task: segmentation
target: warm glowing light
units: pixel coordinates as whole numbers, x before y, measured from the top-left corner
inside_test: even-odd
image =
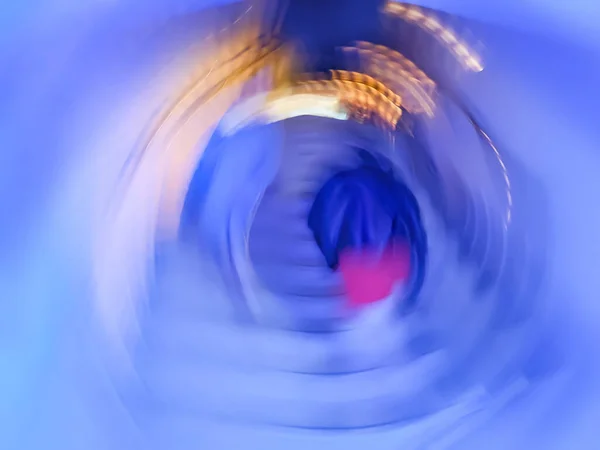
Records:
[[[361,41],[356,43],[356,47],[344,47],[345,51],[355,51],[359,55],[361,63],[361,69],[366,73],[375,77],[387,86],[391,90],[400,94],[403,100],[402,106],[411,113],[424,113],[429,116],[433,116],[435,104],[433,100],[433,95],[435,91],[435,83],[420,69],[411,61],[402,54],[387,47]]]
[[[402,113],[401,105],[402,101],[401,97],[381,82],[370,76],[362,73],[345,71],[331,71],[331,79],[321,80],[302,79],[298,81],[294,89],[298,92],[304,92],[337,95],[342,105],[346,105],[351,118],[360,121],[372,119],[376,122],[381,122],[390,128],[395,128]]]
[[[220,129],[226,135],[230,135],[253,122],[270,123],[304,115],[309,115],[344,120],[348,119],[348,114],[344,109],[336,96],[321,94],[311,94],[293,93],[288,90],[267,96],[260,94],[247,99],[232,108],[221,120]]]
[[[423,9],[413,5],[408,5],[389,0],[384,7],[384,12],[400,18],[410,23],[414,24],[427,31],[437,38],[456,58],[465,68],[475,72],[479,72],[483,70],[481,59],[474,50],[469,48],[464,41],[461,41],[453,30],[440,24],[433,14],[429,13],[425,13]]]

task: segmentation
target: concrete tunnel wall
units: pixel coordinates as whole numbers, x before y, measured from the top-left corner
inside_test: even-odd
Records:
[[[191,46],[201,33],[193,25],[176,32],[177,17],[205,8],[205,2],[129,2],[122,3],[96,2],[77,5],[35,2],[15,6],[3,16],[2,57],[7,63],[1,79],[5,95],[2,106],[3,173],[1,203],[6,214],[0,241],[5,249],[2,260],[3,363],[1,416],[3,448],[41,448],[42,443],[51,443],[57,448],[128,448],[137,441],[117,396],[111,397],[111,380],[105,371],[103,355],[96,354],[102,334],[94,330],[88,269],[99,203],[115,180],[124,157],[112,159],[132,146],[138,131],[174,84],[181,84],[189,73],[160,71],[163,64],[202,50]],[[600,247],[596,234],[600,226],[600,212],[595,206],[600,184],[595,172],[600,166],[600,155],[595,148],[600,132],[595,122],[598,93],[594,78],[600,67],[598,31],[593,25],[598,13],[587,1],[571,5],[505,2],[488,3],[440,1],[424,4],[474,19],[473,32],[486,43],[486,70],[465,80],[462,89],[496,140],[544,184],[551,207],[553,285],[564,289],[566,306],[585,329],[598,328],[600,309],[596,305],[600,284],[595,269]],[[591,435],[598,413],[591,410],[599,385],[585,386],[588,403],[581,403],[561,439],[571,439],[573,449]],[[153,25],[171,22],[161,33],[152,33]],[[582,341],[584,351],[593,351]]]

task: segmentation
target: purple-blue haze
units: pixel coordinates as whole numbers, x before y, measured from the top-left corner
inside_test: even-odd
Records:
[[[0,160],[3,171],[0,180],[0,286],[2,295],[0,399],[0,449],[80,450],[137,449],[277,450],[282,449],[540,449],[599,449],[600,391],[597,339],[600,322],[600,279],[595,272],[600,254],[600,210],[596,205],[600,191],[597,113],[600,64],[600,10],[593,2],[473,1],[439,0],[417,3],[437,10],[477,41],[485,62],[484,71],[456,76],[438,50],[406,31],[397,42],[379,22],[376,2],[291,0],[266,9],[283,12],[282,37],[302,44],[311,70],[327,70],[339,64],[334,48],[357,39],[396,45],[437,81],[443,125],[430,127],[416,118],[413,135],[398,133],[392,144],[370,128],[345,121],[305,116],[245,129],[227,137],[214,130],[200,159],[188,167],[189,179],[172,175],[176,148],[155,143],[152,151],[136,153],[140,141],[174,91],[191,77],[197,57],[212,50],[211,33],[233,25],[253,3],[188,0],[50,2],[26,0],[2,7],[0,41]],[[339,276],[328,267],[305,221],[317,189],[337,172],[359,164],[352,154],[357,147],[387,157],[418,200],[429,249],[423,285],[410,312],[397,309],[391,300],[350,318],[338,305],[344,294]],[[180,179],[185,192],[174,233],[159,233],[167,190]],[[494,140],[498,154],[473,130],[472,119]],[[505,218],[506,173],[510,184],[510,221]]]

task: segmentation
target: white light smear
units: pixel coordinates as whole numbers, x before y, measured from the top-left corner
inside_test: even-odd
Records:
[[[265,123],[271,123],[295,117],[306,115],[325,117],[341,120],[348,120],[348,113],[342,109],[338,97],[313,94],[294,94],[283,96],[270,100],[266,94],[258,94],[237,105],[228,112],[223,119],[220,126],[222,132],[226,135],[231,135],[243,127],[248,125],[255,120]]]

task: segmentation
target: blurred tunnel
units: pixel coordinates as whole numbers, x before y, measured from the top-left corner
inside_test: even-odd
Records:
[[[599,449],[600,391],[597,342],[600,319],[600,280],[594,268],[600,255],[600,211],[594,206],[600,193],[597,113],[600,64],[600,8],[588,2],[424,0],[409,4],[390,1],[242,0],[126,0],[122,2],[28,2],[2,7],[0,137],[2,146],[0,287],[2,291],[0,449],[359,449]]]

